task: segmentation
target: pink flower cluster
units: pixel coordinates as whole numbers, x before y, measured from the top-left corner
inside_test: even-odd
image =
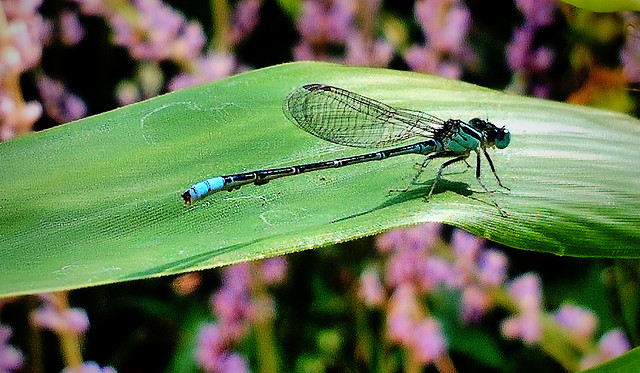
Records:
[[[223,273],[222,286],[211,298],[212,310],[218,321],[205,325],[200,331],[196,353],[196,357],[201,367],[208,372],[249,372],[248,363],[244,357],[231,349],[244,338],[254,324],[269,322],[275,317],[275,308],[273,299],[262,290],[267,286],[276,285],[283,281],[286,275],[287,265],[285,257],[274,257],[260,262],[238,264],[226,268]]]
[[[53,331],[57,333],[72,333],[80,335],[85,333],[89,326],[89,321],[85,311],[83,309],[75,308],[71,308],[59,310],[50,305],[45,305],[44,307],[33,312],[31,318],[32,323],[42,328]]]
[[[521,276],[511,281],[507,288],[509,293],[518,309],[517,314],[504,320],[501,325],[501,332],[506,338],[519,339],[528,344],[534,344],[540,341],[542,330],[542,299],[541,280],[537,274],[530,273]]]
[[[387,41],[373,37],[375,20],[380,9],[380,0],[363,2],[360,8],[357,2],[346,0],[305,0],[302,4],[302,13],[298,20],[298,29],[300,36],[300,42],[294,47],[294,59],[299,60],[329,60],[340,61],[353,65],[386,66],[393,56],[393,48]],[[345,48],[344,58],[338,57],[331,52],[337,45]],[[363,20],[363,25],[358,26],[357,20]]]
[[[0,372],[9,372],[18,370],[22,368],[24,357],[20,351],[8,343],[13,331],[7,326],[0,324]]]
[[[37,65],[42,53],[42,45],[46,37],[44,19],[36,12],[42,0],[3,0],[2,5],[7,21],[0,21],[0,141],[13,137],[14,135],[30,131],[33,125],[41,116],[42,108],[37,101],[24,102],[19,83],[19,75]]]
[[[10,73],[21,73],[30,69],[36,65],[39,61],[42,53],[42,45],[46,36],[44,32],[44,19],[37,11],[41,4],[42,0],[3,0],[2,4],[8,23],[0,36],[1,40],[0,53],[0,76]]]
[[[137,0],[132,3],[113,3],[88,0],[75,0],[84,14],[106,18],[112,30],[114,43],[127,49],[134,60],[157,63],[163,61],[172,61],[183,70],[168,83],[169,89],[174,90],[228,76],[235,70],[235,59],[230,55],[213,53],[206,55],[202,54],[207,39],[200,24],[195,21],[187,21],[181,13],[174,10],[159,0]],[[145,84],[144,75],[139,73],[139,82],[124,81],[119,85],[117,94],[121,104],[126,104],[157,95],[161,91],[163,78],[160,70],[146,67],[146,71],[156,70],[160,76],[153,85]]]
[[[181,13],[175,11],[159,0],[135,0],[132,5],[122,2],[113,3],[90,0],[75,0],[83,14],[104,17],[109,23],[112,29],[114,43],[128,49],[132,57],[137,60],[152,60],[152,61],[193,59],[199,56],[206,40],[200,24],[196,22],[187,22]]]
[[[80,308],[69,308],[67,301],[66,294],[61,293],[53,294],[52,293],[39,295],[43,303],[40,308],[33,311],[30,316],[31,322],[35,327],[51,331],[57,334],[62,343],[64,353],[67,364],[73,364],[65,367],[61,372],[104,373],[114,373],[117,371],[109,366],[105,367],[101,367],[96,363],[92,361],[82,362],[81,356],[74,356],[79,353],[78,337],[86,333],[89,327],[89,321],[85,310]]]
[[[465,40],[470,26],[471,16],[469,11],[461,0],[418,0],[415,4],[415,11],[416,17],[423,30],[426,41],[423,46],[413,46],[405,54],[406,61],[412,70],[421,71],[452,78],[458,78],[462,76],[464,66],[472,57],[472,53],[468,48]]]
[[[577,355],[569,362],[563,361],[567,367],[575,369],[594,365],[621,354],[630,347],[623,333],[615,330],[607,333],[602,338],[595,353],[590,352],[598,320],[592,312],[576,306],[565,305],[554,314],[552,322],[543,322],[551,317],[544,313],[541,279],[536,273],[526,273],[507,281],[508,258],[498,250],[485,248],[483,240],[460,230],[455,230],[450,241],[451,251],[446,251],[447,246],[439,236],[441,226],[437,224],[427,224],[417,227],[389,232],[378,237],[376,245],[384,257],[383,271],[374,265],[367,267],[361,275],[359,294],[365,304],[385,311],[388,339],[406,350],[414,360],[424,364],[435,363],[447,354],[447,344],[439,323],[429,312],[424,299],[437,292],[449,289],[461,292],[460,307],[460,319],[465,322],[479,322],[486,313],[494,308],[499,307],[509,310],[513,315],[504,319],[500,326],[501,334],[507,338],[520,340],[529,345],[548,343],[543,336],[552,333],[568,336],[553,343],[566,343],[576,347],[584,355]],[[550,349],[558,346],[545,346]]]
[[[427,315],[424,309],[419,303],[419,295],[415,287],[409,283],[401,285],[395,289],[389,300],[387,316],[387,334],[390,341],[403,347],[410,353],[414,360],[426,365],[434,362],[444,356],[447,351],[447,344],[438,321],[432,317]]]
[[[510,42],[506,47],[507,59],[510,68],[516,75],[516,80],[527,80],[531,74],[540,74],[546,72],[552,65],[554,58],[554,53],[551,48],[544,46],[535,46],[534,41],[537,31],[541,28],[550,25],[553,21],[553,14],[557,8],[557,4],[556,0],[546,0],[542,1],[532,0],[516,0],[516,5],[525,17],[524,23],[516,29]],[[542,97],[548,96],[548,87],[544,84],[535,83],[532,92],[535,96]],[[513,86],[525,85],[521,82]]]
[[[84,101],[77,96],[69,92],[63,84],[58,80],[42,75],[38,80],[37,84],[45,110],[50,117],[59,123],[63,123],[78,119],[86,115],[87,109]]]
[[[54,23],[50,20],[43,18],[38,12],[42,0],[2,0],[2,9],[7,19],[6,23],[0,22],[0,118],[0,140],[5,140],[17,134],[28,132],[43,113],[43,106],[37,101],[24,102],[20,84],[20,75],[38,66],[43,52],[43,47],[52,39],[54,32]],[[62,82],[50,78],[37,71],[38,86],[45,112],[56,121],[60,123],[71,121],[86,115],[86,107],[81,99],[68,91]],[[59,18],[58,30],[61,42],[69,46],[77,44],[84,37],[84,31],[75,12],[63,11]]]
[[[72,333],[78,335],[84,334],[89,329],[89,321],[86,313],[83,309],[77,308],[68,308],[66,304],[60,300],[60,298],[53,294],[43,294],[39,296],[43,301],[42,307],[32,312],[31,317],[32,323],[37,326],[57,333]]]

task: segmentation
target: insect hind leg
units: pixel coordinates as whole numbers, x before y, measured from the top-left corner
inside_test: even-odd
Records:
[[[436,154],[430,154],[425,157],[425,160],[421,163],[417,163],[418,169],[417,173],[414,176],[406,187],[402,189],[390,189],[389,192],[389,196],[393,193],[403,193],[408,191],[412,185],[416,184],[415,183],[426,168],[431,160],[437,156]]]
[[[465,154],[449,160],[448,160],[441,165],[436,176],[428,194],[425,200],[429,200],[433,193],[438,182],[442,179],[442,174],[443,176],[444,169],[453,164],[462,161],[466,161],[467,157],[468,159],[469,154]]]

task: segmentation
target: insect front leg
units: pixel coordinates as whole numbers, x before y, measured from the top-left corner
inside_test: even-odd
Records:
[[[491,197],[492,202],[496,207],[499,211],[502,216],[505,217],[507,216],[506,210],[502,209],[495,199],[493,193],[489,191],[482,181],[481,178],[481,156],[479,150],[476,149],[477,158],[476,169],[476,178],[478,182],[482,187]],[[482,150],[487,158],[494,175],[498,181],[499,185],[507,189],[509,188],[504,187],[498,178],[496,173],[495,168],[485,149]]]
[[[489,164],[493,174],[497,181],[499,185],[503,188],[507,190],[511,190],[509,188],[503,185],[497,173],[493,162],[485,148],[484,150],[483,148],[483,152]],[[479,153],[478,152],[478,157],[480,157]]]
[[[478,182],[487,193],[491,193],[482,181],[481,176],[481,157],[480,153],[477,149],[476,152],[477,156],[476,169],[476,178]]]

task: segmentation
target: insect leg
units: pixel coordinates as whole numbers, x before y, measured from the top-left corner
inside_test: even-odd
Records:
[[[487,151],[485,150],[487,149],[483,149],[483,152],[485,156],[496,179],[499,185],[503,188],[507,190],[511,190],[508,187],[504,186],[499,178],[495,168],[494,164]],[[478,156],[479,158],[479,153]]]
[[[468,158],[469,154],[464,154],[449,160],[443,163],[440,168],[432,185],[429,193],[427,197],[427,201],[431,196],[432,194],[435,189],[435,187],[438,182],[442,177],[443,172],[445,168],[457,162],[466,160]]]

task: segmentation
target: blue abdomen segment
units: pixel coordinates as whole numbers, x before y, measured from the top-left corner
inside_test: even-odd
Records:
[[[223,177],[217,176],[197,183],[193,185],[186,191],[182,195],[184,200],[187,205],[191,205],[194,202],[210,194],[218,191],[222,189],[225,185],[225,181]]]

